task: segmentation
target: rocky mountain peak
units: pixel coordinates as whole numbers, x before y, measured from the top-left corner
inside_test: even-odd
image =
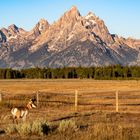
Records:
[[[13,24],[9,26],[8,29],[9,30],[17,31],[18,29],[18,27],[14,24]]]
[[[73,13],[77,14],[81,14],[80,13],[76,6],[72,6],[70,10],[66,12],[68,13],[72,13],[75,14]]]
[[[78,20],[81,16],[81,15],[76,6],[73,6],[70,10],[64,13],[64,14],[60,19],[61,21],[66,22],[67,21],[68,22],[73,21],[73,22]]]
[[[80,13],[76,6],[72,6],[70,10],[65,13],[66,14],[70,16],[74,16],[72,17],[76,16],[77,17],[82,15]]]
[[[93,12],[89,12],[86,16],[85,18],[88,19],[92,18],[96,19],[97,18],[95,14]]]
[[[100,38],[104,43],[109,44],[113,42],[111,34],[110,34],[108,29],[105,24],[103,20],[102,20],[93,13],[91,12],[90,12],[84,17],[85,23],[85,27],[95,34],[95,36]]]
[[[19,32],[18,28],[19,29],[15,24],[13,24],[9,26],[8,29],[8,33],[9,37],[12,36],[14,36],[18,34]]]
[[[40,19],[40,20],[33,29],[33,31],[36,37],[45,32],[49,27],[50,26],[48,22],[44,19]]]
[[[90,12],[84,17],[86,29],[87,28],[93,29],[96,24],[98,24],[97,21],[98,23],[96,15],[94,13]]]
[[[40,32],[44,32],[48,29],[50,25],[49,25],[48,21],[44,20],[46,19],[41,19],[38,24],[39,24],[39,30]]]
[[[45,20],[47,19],[41,18],[43,19],[40,19],[38,23],[43,24],[47,24],[45,23],[50,24]]]
[[[20,28],[19,28],[14,24],[11,25],[7,28],[9,29],[3,28],[0,30],[1,32],[1,42],[6,42],[8,44],[10,42],[15,42],[16,39],[16,41],[21,37],[23,37],[23,39],[26,32],[24,29]],[[17,43],[18,42],[14,43],[17,44]]]
[[[75,11],[77,11],[78,10],[76,6],[74,5],[73,5],[70,10]]]
[[[55,22],[51,25],[44,19],[40,20],[31,31],[27,32],[13,24],[7,29],[4,28],[0,30],[0,45],[3,47],[0,47],[0,67],[24,68],[37,66],[46,67],[52,67],[75,66],[101,66],[118,64],[125,65],[135,65],[138,59],[138,54],[140,54],[140,40],[130,39],[126,39],[110,33],[103,20],[98,17],[93,13],[89,12],[86,16],[82,17],[76,6],[72,6],[72,8],[66,12]],[[139,63],[140,66],[140,60]]]

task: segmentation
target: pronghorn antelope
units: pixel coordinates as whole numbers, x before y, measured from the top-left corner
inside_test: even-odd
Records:
[[[16,107],[12,108],[11,112],[13,117],[13,122],[17,121],[15,122],[18,123],[18,120],[21,118],[24,122],[26,119],[26,117],[30,109],[35,108],[36,108],[36,105],[33,103],[37,100],[35,99],[31,99],[25,107]]]

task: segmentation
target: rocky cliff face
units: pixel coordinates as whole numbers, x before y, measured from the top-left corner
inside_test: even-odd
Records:
[[[53,67],[76,66],[84,66],[88,67],[93,66],[100,66],[120,64],[123,65],[140,65],[139,57],[140,49],[140,40],[131,39],[131,38],[126,39],[110,33],[105,24],[103,20],[102,20],[93,13],[89,12],[86,16],[82,16],[74,5],[69,11],[65,12],[63,16],[59,20],[55,22],[51,25],[45,20],[41,19],[31,31],[26,31],[14,25],[9,26],[7,30],[4,28],[0,30],[0,67],[24,68],[40,66],[41,67]]]

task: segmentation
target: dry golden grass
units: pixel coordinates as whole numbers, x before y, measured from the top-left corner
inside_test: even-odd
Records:
[[[129,120],[132,123],[137,124],[140,120],[139,109],[140,111],[140,81],[133,80],[131,81],[123,80],[125,81],[107,81],[85,80],[66,80],[60,79],[58,80],[0,80],[0,89],[3,94],[3,101],[0,105],[0,117],[1,121],[0,123],[0,127],[5,128],[9,123],[10,125],[12,121],[5,116],[10,114],[10,108],[13,106],[25,105],[31,97],[36,97],[36,92],[40,90],[39,97],[39,107],[31,111],[27,119],[28,122],[33,121],[33,119],[40,119],[49,121],[53,122],[57,120],[73,119],[80,124],[87,125],[95,125],[95,123],[102,123],[109,120],[109,123],[113,124],[117,121],[120,123],[125,123],[124,125],[128,124]],[[115,113],[115,93],[117,89],[119,92],[119,114]],[[74,101],[75,97],[74,96],[75,90],[78,90],[78,115],[75,115]],[[108,121],[107,124],[108,127]]]
[[[44,106],[51,106],[52,108],[61,109],[64,111],[69,110],[69,111],[73,111],[74,105],[74,96],[75,90],[78,90],[78,111],[100,110],[116,111],[115,110],[115,93],[117,89],[119,92],[119,110],[122,111],[135,111],[135,112],[139,111],[140,97],[139,93],[140,91],[140,81],[136,80],[118,80],[114,81],[106,80],[84,80],[79,79],[71,80],[58,79],[54,80],[43,80],[39,79],[41,80],[0,80],[0,89],[4,95],[7,100],[11,100],[11,98],[15,98],[9,103],[15,105],[18,101],[22,104],[23,103],[29,99],[33,95],[36,96],[36,91],[40,91],[39,97],[40,99],[40,107],[44,108]],[[15,104],[13,100],[17,100]],[[31,95],[30,97],[27,96]],[[23,102],[20,101],[23,100]]]
[[[105,91],[117,91],[115,90],[125,91],[140,90],[140,81],[133,80],[129,81],[125,80],[126,81],[120,80],[115,81],[103,80],[81,80],[65,80],[62,79],[58,80],[0,80],[0,90],[7,91],[8,91],[14,94],[19,93],[32,93],[32,92],[40,90],[41,91],[53,91],[57,92],[61,91],[62,92],[78,90],[85,91],[96,91],[100,92]]]

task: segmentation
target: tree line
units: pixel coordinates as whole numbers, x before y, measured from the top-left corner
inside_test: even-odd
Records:
[[[140,67],[138,66],[133,66],[127,67],[129,66],[123,66],[117,65],[115,66],[97,67],[91,67],[87,68],[83,67],[73,67],[55,68],[31,68],[27,69],[15,70],[10,68],[2,69],[1,67],[0,72],[0,79],[61,79],[72,79],[76,78],[85,79],[83,78],[90,79],[106,80],[115,79],[135,79],[140,78]]]

